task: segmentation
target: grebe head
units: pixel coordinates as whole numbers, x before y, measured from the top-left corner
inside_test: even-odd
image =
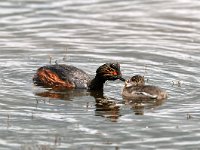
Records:
[[[125,81],[124,77],[123,79],[122,76],[120,69],[120,64],[118,63],[107,63],[101,66],[97,69],[96,74],[105,80],[113,80],[120,79],[121,81]]]
[[[145,83],[144,76],[136,75],[131,78],[125,81],[125,87],[139,86],[143,86]]]

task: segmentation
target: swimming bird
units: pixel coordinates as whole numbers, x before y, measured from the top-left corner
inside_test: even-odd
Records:
[[[33,78],[33,82],[37,85],[55,89],[74,89],[78,88],[81,89],[98,90],[102,90],[105,82],[108,80],[112,80],[113,81],[119,79],[122,81],[126,81],[122,77],[122,75],[120,69],[120,64],[118,63],[106,63],[102,65],[96,70],[96,74],[94,78],[92,80],[90,77],[87,73],[80,69],[74,66],[62,64],[47,65],[39,68]]]
[[[145,85],[145,81],[143,76],[137,75],[136,75],[125,81],[125,85],[122,92],[122,96],[126,98],[137,99],[159,99],[157,100],[165,99],[167,98],[167,94],[165,90],[160,88],[160,87],[155,86],[151,85]]]

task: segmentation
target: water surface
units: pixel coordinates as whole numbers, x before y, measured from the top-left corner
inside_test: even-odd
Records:
[[[86,1],[42,0],[35,1],[29,0],[9,0],[0,2],[0,27],[0,67],[1,71],[0,78],[0,122],[1,126],[0,133],[0,143],[1,149],[39,150],[44,149],[139,149],[199,149],[200,145],[200,114],[200,93],[199,77],[200,55],[199,49],[200,45],[200,2],[196,0],[165,0],[138,1],[90,0]],[[149,84],[157,85],[167,90],[169,96],[168,100],[137,103],[128,101],[122,98],[121,93],[124,84],[119,81],[107,82],[104,89],[103,98],[87,91],[81,90],[58,92],[34,86],[32,82],[32,78],[38,67],[48,64],[54,62],[73,65],[82,69],[94,76],[96,69],[105,62],[118,61],[121,65],[121,69],[125,79],[137,74],[144,75]]]

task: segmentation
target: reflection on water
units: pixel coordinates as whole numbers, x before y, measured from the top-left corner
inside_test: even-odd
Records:
[[[47,97],[55,99],[67,100],[71,100],[75,97],[78,97],[85,96],[89,95],[89,92],[88,91],[83,89],[69,90],[58,91],[57,89],[57,91],[50,89],[49,90],[41,92],[38,92],[34,93],[38,96],[45,97]]]
[[[50,89],[49,90],[41,92],[37,92],[35,93],[37,96],[49,98],[56,100],[56,99],[63,100],[72,100],[77,97],[90,96],[94,97],[96,103],[95,106],[96,106],[95,113],[96,116],[100,116],[108,118],[112,121],[117,121],[117,120],[120,116],[120,107],[115,101],[115,99],[112,99],[104,96],[103,90],[101,91],[88,91],[84,89],[67,90],[63,91],[57,91]],[[88,107],[89,103],[86,107]]]
[[[109,119],[110,121],[115,122],[116,122],[121,115],[120,112],[120,107],[112,98],[112,100],[108,98],[104,97],[105,98],[98,98],[96,99],[96,103],[95,107],[96,105],[95,115],[97,116],[101,116]]]
[[[131,108],[135,114],[136,115],[144,115],[145,111],[149,110],[153,110],[160,106],[164,103],[166,99],[156,100],[158,99],[150,99],[152,100],[146,99],[148,100],[144,99],[128,99],[124,98],[124,99],[126,105],[130,105],[131,107]]]
[[[90,96],[94,97],[95,101],[96,104],[94,105],[96,106],[95,111],[95,115],[97,116],[101,116],[107,118],[108,118],[112,121],[116,122],[121,115],[120,110],[120,106],[121,108],[122,104],[129,105],[135,114],[136,115],[144,115],[145,110],[151,110],[155,109],[164,103],[166,99],[161,100],[151,99],[152,100],[146,99],[129,99],[125,98],[124,97],[123,102],[117,103],[118,100],[108,97],[104,96],[103,90],[101,91],[88,91],[84,89],[67,90],[63,91],[57,91],[50,89],[48,90],[43,92],[39,92],[35,93],[37,96],[50,98],[56,100],[56,99],[63,100],[72,100],[77,97]],[[88,107],[88,106],[89,105],[85,106]]]

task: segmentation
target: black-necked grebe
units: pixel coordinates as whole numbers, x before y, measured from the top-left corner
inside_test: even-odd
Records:
[[[84,72],[84,71],[73,66],[61,64],[50,65],[44,66],[39,68],[33,78],[33,82],[37,85],[47,87],[59,89],[66,89],[81,88],[93,90],[102,90],[103,88],[104,83],[108,80],[114,80],[112,81],[119,79],[123,81],[125,81],[122,77],[119,63],[106,63],[98,68],[96,71],[96,76],[91,80],[88,74]]]
[[[122,96],[126,97],[124,98],[143,99],[141,98],[148,99],[157,99],[162,100],[160,99],[165,99],[167,98],[167,94],[166,91],[156,86],[149,85],[145,85],[145,81],[143,76],[137,75],[136,75],[131,78],[125,81],[125,85],[123,89]]]

